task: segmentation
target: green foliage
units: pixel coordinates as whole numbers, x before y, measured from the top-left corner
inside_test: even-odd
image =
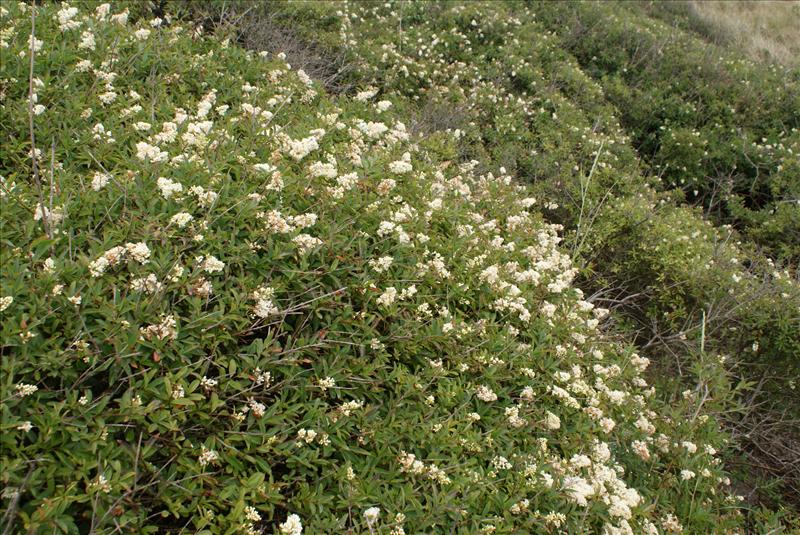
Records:
[[[797,218],[800,193],[800,170],[797,166],[800,141],[800,69],[752,62],[621,4],[589,2],[555,3],[535,3],[533,7],[546,27],[559,35],[564,47],[574,55],[584,70],[601,84],[610,103],[618,110],[620,121],[631,134],[636,150],[662,179],[662,189],[682,188],[690,201],[702,205],[721,222],[734,224],[745,236],[762,246],[773,258],[800,261],[800,222]]]
[[[117,6],[3,5],[0,74],[3,96],[0,330],[4,528],[32,533],[282,532],[308,533],[438,531],[513,533],[551,531],[655,532],[681,524],[693,533],[732,529],[740,522],[718,454],[725,442],[715,419],[699,415],[704,402],[687,395],[663,404],[641,376],[649,361],[598,328],[607,311],[588,303],[571,283],[577,272],[554,224],[545,221],[528,189],[490,161],[453,161],[462,132],[440,131],[414,139],[392,107],[394,94],[380,101],[372,90],[334,100],[279,58],[249,52],[174,21],[129,17]],[[509,101],[494,108],[489,87],[477,93],[504,134],[520,129],[519,151],[534,134],[522,117],[497,113],[517,105]],[[486,154],[507,148],[499,136],[475,122],[464,135],[486,140]],[[481,38],[489,50],[502,40],[500,16]],[[542,148],[582,138],[580,131],[545,139]],[[558,76],[575,91],[587,80],[575,72]],[[462,12],[451,22],[472,29],[471,13]],[[33,10],[36,24],[32,73],[29,37]],[[593,162],[590,143],[575,161]],[[612,180],[611,173],[600,169],[596,180]]]
[[[395,4],[306,2],[252,4],[254,16],[269,16],[351,59],[359,89],[336,99],[278,55],[242,50],[229,38],[202,34],[229,5],[172,4],[153,21],[148,4],[35,8],[38,49],[29,81],[30,6],[3,6],[0,57],[3,144],[0,148],[2,424],[3,525],[31,533],[298,532],[294,514],[309,532],[654,532],[682,528],[691,533],[731,532],[743,523],[719,456],[727,442],[716,417],[726,419],[748,382],[736,383],[743,369],[778,365],[789,385],[799,370],[798,288],[793,276],[759,255],[730,228],[715,228],[682,202],[684,192],[655,193],[660,179],[643,177],[636,151],[648,147],[667,181],[734,164],[755,174],[732,177],[723,208],[771,253],[792,258],[797,214],[783,199],[797,187],[796,131],[779,130],[778,122],[792,116],[788,100],[734,117],[752,132],[741,155],[711,122],[724,120],[727,100],[749,102],[732,88],[696,123],[679,96],[694,89],[679,71],[669,92],[645,91],[650,80],[617,75],[631,50],[612,46],[591,70],[570,42],[546,29],[562,7],[488,2],[453,4],[414,1]],[[648,363],[619,334],[648,351],[681,343],[682,381],[664,381],[667,359],[656,361],[657,396],[642,375]],[[603,333],[602,291],[590,304],[573,281],[590,291],[618,289],[627,305]],[[29,120],[37,138],[32,159]],[[687,169],[673,176],[675,160]]]

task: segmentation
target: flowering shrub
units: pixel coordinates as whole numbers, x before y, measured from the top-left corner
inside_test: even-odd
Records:
[[[546,220],[531,192],[493,159],[453,161],[462,132],[441,130],[422,139],[412,136],[391,99],[369,89],[335,100],[282,56],[250,52],[167,18],[139,19],[120,6],[19,5],[3,6],[0,75],[7,142],[0,147],[2,255],[0,350],[2,354],[2,497],[8,526],[34,533],[133,532],[270,533],[567,532],[642,533],[732,531],[741,522],[718,453],[725,445],[715,420],[702,412],[714,402],[689,394],[665,404],[642,376],[650,361],[600,328],[609,311],[591,304],[573,283],[578,271],[560,225]]]
[[[296,2],[277,9],[293,26],[349,52],[366,89],[355,95],[382,98],[390,94],[396,105],[423,114],[421,132],[445,131],[458,139],[457,150],[441,157],[490,159],[504,165],[510,174],[531,183],[532,195],[546,220],[564,225],[565,243],[580,269],[578,283],[590,295],[615,305],[621,325],[654,357],[665,355],[665,348],[689,367],[696,356],[701,326],[705,326],[704,346],[733,357],[742,376],[776,365],[782,371],[769,381],[771,391],[796,404],[795,380],[800,364],[800,290],[795,269],[762,253],[761,247],[774,237],[777,248],[765,252],[790,259],[797,212],[791,191],[798,182],[791,134],[779,145],[766,144],[760,156],[746,154],[756,166],[780,171],[769,207],[754,210],[737,194],[724,195],[725,210],[752,224],[738,230],[726,225],[715,228],[705,222],[703,214],[686,206],[685,200],[700,195],[658,176],[644,177],[636,152],[649,159],[639,132],[661,132],[657,106],[649,99],[637,99],[625,80],[635,75],[624,71],[611,80],[597,70],[598,58],[589,63],[580,47],[597,47],[608,20],[609,34],[628,40],[631,15],[614,15],[621,7],[598,6],[601,17],[594,17],[591,30],[600,35],[572,41],[565,31],[583,32],[581,14],[592,13],[594,4],[473,2],[465,3],[320,3]],[[683,132],[675,145],[685,153],[671,156],[670,170],[693,167],[699,181],[708,163],[691,129],[673,129]],[[735,105],[739,114],[719,124],[759,125],[751,114],[780,118],[786,110],[784,95],[773,104],[762,98],[763,110]],[[611,45],[599,56],[624,69],[628,50]],[[714,148],[716,162],[724,167],[727,155],[739,149],[727,141]],[[696,81],[685,80],[664,92],[663,98],[673,104],[679,94]],[[750,91],[746,87],[727,89],[709,106],[719,110],[731,95]],[[644,24],[634,41],[659,37],[657,22]],[[765,80],[764,91],[777,88],[774,76]],[[455,121],[431,116],[439,111],[455,116]],[[574,14],[576,25],[564,27],[563,19]],[[658,135],[665,144],[672,134]]]

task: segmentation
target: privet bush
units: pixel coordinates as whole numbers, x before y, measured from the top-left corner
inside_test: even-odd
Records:
[[[683,341],[689,329],[698,333],[704,311],[710,323],[705,344],[749,364],[781,366],[780,377],[791,380],[800,361],[800,317],[797,310],[800,297],[796,272],[760,254],[739,232],[725,225],[714,231],[699,211],[686,207],[683,190],[665,188],[661,178],[643,176],[635,149],[638,129],[659,131],[659,114],[640,101],[616,109],[611,91],[632,92],[624,77],[596,82],[581,70],[579,62],[563,48],[574,43],[547,30],[547,24],[561,30],[559,15],[592,11],[588,5],[473,2],[466,4],[394,3],[297,3],[278,6],[297,27],[310,29],[326,28],[328,41],[336,41],[351,54],[364,79],[396,99],[426,107],[429,101],[440,101],[472,116],[465,127],[451,130],[470,151],[501,162],[520,179],[529,181],[548,221],[564,224],[566,244],[582,268],[580,282],[590,294],[616,292],[621,310],[638,331],[643,326],[645,346],[651,339]],[[747,228],[746,235],[780,236],[781,246],[791,247],[793,238],[784,223],[797,218],[796,203],[779,201],[773,194],[775,213],[741,207],[740,216],[758,219],[760,226]],[[765,100],[761,111],[738,107],[749,119],[742,124],[758,124],[751,114],[781,117],[788,96],[773,104]],[[795,162],[785,157],[778,166],[785,173],[781,192],[794,187]],[[600,7],[607,19],[598,18],[592,31],[602,33],[605,19],[621,40],[620,22]],[[622,70],[626,51],[610,45],[599,58],[612,57]],[[629,122],[630,138],[616,120],[616,114],[639,114]],[[737,88],[721,93],[713,108],[724,108],[727,96],[746,89]],[[683,165],[697,165],[697,148],[684,143],[694,152],[681,160]],[[675,106],[682,106],[680,92],[675,88],[667,94]],[[764,81],[764,91],[778,91],[774,76]],[[752,353],[752,346],[782,348]],[[781,385],[777,388],[793,396],[794,391]],[[330,25],[331,16],[339,19],[339,27]],[[736,198],[728,196],[728,206],[736,206]],[[683,351],[685,358],[694,358],[694,351]]]
[[[697,80],[693,75],[698,58],[709,59],[696,44],[646,19],[633,23],[626,4],[614,7],[513,2],[434,3],[422,2],[299,2],[270,4],[266,20],[278,18],[316,42],[323,42],[352,61],[354,78],[375,86],[406,116],[428,117],[420,131],[444,130],[458,137],[456,157],[494,162],[530,184],[547,220],[564,225],[565,244],[581,269],[577,282],[595,301],[614,305],[618,327],[663,365],[656,377],[694,384],[696,377],[686,374],[701,347],[724,353],[745,385],[758,383],[762,398],[750,403],[763,407],[763,394],[769,392],[768,402],[797,411],[795,377],[800,359],[800,296],[796,271],[769,257],[791,258],[798,212],[792,190],[797,181],[791,128],[793,91],[785,92],[780,71],[760,77],[761,67],[732,59],[717,67],[703,64]],[[662,61],[652,40],[672,44],[674,60],[687,68],[668,67],[669,79],[641,63]],[[618,75],[605,77],[580,47],[604,48],[598,57],[618,67]],[[574,44],[568,34],[587,31],[572,11],[589,16],[592,34]],[[715,230],[703,220],[710,215],[714,222],[734,220],[738,231],[724,225]],[[243,2],[254,19],[264,16],[259,5]],[[755,143],[739,151],[738,131]],[[664,148],[662,168],[648,151]],[[741,170],[728,176],[720,171],[734,165]],[[705,128],[712,137],[697,138],[699,128]],[[688,208],[700,200],[705,203],[703,211]],[[651,146],[641,140],[655,132]],[[674,182],[675,173],[692,182]],[[623,46],[605,36],[620,38]],[[788,128],[774,130],[783,121]]]
[[[560,240],[561,227],[545,222],[531,193],[490,161],[453,162],[455,131],[412,140],[391,102],[368,89],[334,102],[279,56],[253,54],[167,19],[136,20],[122,6],[2,6],[0,81],[2,85],[2,328],[2,494],[5,530],[33,533],[133,532],[266,533],[573,532],[640,533],[732,531],[739,519],[717,456],[724,439],[705,411],[717,401],[690,392],[664,405],[641,376],[649,361],[597,330],[605,315],[571,285],[577,271]]]

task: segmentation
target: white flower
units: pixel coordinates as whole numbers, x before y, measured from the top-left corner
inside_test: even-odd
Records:
[[[47,258],[44,262],[43,267],[43,271],[47,274],[52,274],[55,272],[56,266],[55,262],[53,258]]]
[[[331,163],[315,162],[310,165],[309,170],[313,177],[334,178],[339,174],[335,165]]]
[[[165,199],[169,199],[171,197],[176,193],[179,193],[183,191],[183,187],[180,183],[164,177],[159,177],[157,180],[157,185],[162,195]]]
[[[683,533],[683,528],[677,517],[670,513],[661,519],[662,526],[667,533]]]
[[[294,160],[299,161],[311,152],[315,150],[319,147],[317,137],[311,136],[300,140],[296,140],[288,139],[284,145],[284,148]]]
[[[386,307],[391,306],[395,301],[397,296],[397,292],[396,288],[392,287],[387,287],[382,294],[376,301],[379,305]]]
[[[508,460],[508,459],[502,456],[496,456],[490,461],[493,467],[498,470],[507,470],[512,468],[512,464]]]
[[[140,332],[143,338],[147,340],[151,340],[155,338],[163,340],[163,339],[174,340],[177,336],[176,322],[173,315],[165,315],[159,324],[153,324],[146,327],[140,328]]]
[[[33,218],[35,221],[44,220],[53,225],[57,225],[64,219],[64,215],[62,207],[54,207],[52,211],[40,203],[36,205]]]
[[[264,415],[266,409],[265,405],[253,399],[249,399],[248,404],[249,409],[255,417],[260,418]]]
[[[107,91],[97,96],[103,104],[110,104],[115,101],[117,97],[117,93],[113,91]]]
[[[476,396],[481,400],[485,402],[492,402],[498,399],[497,395],[487,386],[481,385],[476,390]]]
[[[98,191],[105,187],[108,183],[111,176],[105,173],[96,172],[93,177],[92,182],[92,188],[94,191]]]
[[[518,428],[523,426],[527,424],[527,421],[519,416],[519,407],[513,406],[505,409],[505,414],[509,423],[513,427]]]
[[[633,425],[638,429],[651,436],[656,430],[655,426],[643,415],[640,415],[639,419]]]
[[[218,458],[217,452],[211,449],[207,449],[204,445],[201,448],[201,453],[198,459],[199,464],[204,467],[210,463],[214,463]]]
[[[104,3],[96,7],[95,13],[98,19],[103,20],[107,17],[110,12],[110,7],[111,7],[109,3]]]
[[[267,173],[272,173],[277,170],[275,166],[269,163],[258,163],[253,165],[253,166],[256,171]]]
[[[378,273],[382,273],[389,269],[393,263],[394,258],[390,256],[385,256],[377,259],[373,259],[368,262],[371,268]]]
[[[322,245],[323,241],[319,239],[308,234],[301,234],[297,236],[291,241],[298,247],[300,254],[305,254],[311,250],[321,245]]]
[[[315,430],[309,429],[300,429],[298,432],[298,442],[304,442],[308,444],[312,443],[318,434]]]
[[[63,32],[69,30],[79,27],[81,23],[72,19],[78,14],[78,8],[66,6],[57,12],[57,19],[59,23],[59,30]]]
[[[645,461],[649,460],[651,456],[648,446],[646,442],[637,440],[631,443],[631,449],[641,458]]]
[[[92,486],[96,489],[103,492],[107,493],[111,491],[111,485],[105,476],[101,474],[97,478],[95,482]]]
[[[149,262],[149,258],[151,251],[144,242],[139,242],[137,243],[126,243],[125,248],[126,251],[133,259],[141,264],[146,264]]]
[[[12,304],[14,300],[13,296],[5,296],[1,298],[0,299],[0,312],[4,311]]]
[[[692,454],[696,452],[697,450],[697,446],[693,443],[689,441],[684,441],[680,444],[687,450],[687,452]]]
[[[32,394],[39,390],[37,386],[24,383],[20,383],[15,386],[18,395],[22,398]]]
[[[599,423],[603,431],[607,434],[611,432],[617,424],[612,419],[608,418],[602,418]]]
[[[184,228],[187,224],[193,220],[193,216],[186,212],[181,212],[174,215],[170,220],[170,224],[176,225],[180,228]]]
[[[124,25],[127,24],[129,12],[127,8],[122,12],[118,14],[110,16],[110,20],[120,25]],[[109,4],[104,4],[98,7],[98,13],[102,7]]]
[[[32,423],[29,421],[25,421],[17,425],[17,429],[18,429],[25,432],[29,432],[33,427]]]
[[[402,174],[407,173],[412,171],[413,169],[412,165],[408,162],[400,160],[402,161],[397,161],[389,163],[389,169],[392,173],[397,174]]]
[[[384,123],[380,122],[368,122],[360,121],[355,124],[358,130],[362,132],[370,138],[374,139],[378,138],[389,130],[389,129]]]
[[[298,69],[295,74],[299,77],[298,78],[304,85],[308,86],[312,86],[313,82],[311,78],[302,69]]]
[[[189,194],[193,195],[197,198],[198,202],[202,207],[206,207],[214,203],[219,195],[215,192],[210,190],[206,190],[200,186],[192,186],[189,190]]]
[[[32,48],[36,52],[40,51],[44,43],[42,40],[36,39],[34,35],[31,34],[29,37],[29,48]],[[24,57],[24,52],[20,52],[20,57]]]
[[[317,381],[319,387],[324,393],[327,389],[335,387],[335,380],[331,377],[326,377]]]
[[[588,506],[587,498],[591,497],[595,492],[594,487],[588,483],[585,479],[577,476],[569,476],[564,479],[563,487],[572,501],[573,501],[580,506]]]
[[[287,535],[298,535],[302,534],[303,529],[301,521],[299,516],[295,514],[290,514],[285,522],[281,523],[279,527],[282,534]]]
[[[560,418],[556,415],[549,411],[547,411],[545,417],[544,424],[545,428],[551,430],[555,430],[560,428],[561,424]]]
[[[215,257],[210,255],[209,256],[203,257],[201,256],[196,259],[200,266],[200,268],[208,273],[214,273],[222,271],[226,264]]]
[[[100,277],[106,270],[110,264],[104,255],[89,263],[89,269],[92,277]]]
[[[383,179],[378,185],[376,189],[377,193],[382,196],[387,194],[391,191],[396,187],[396,181],[392,179]]]
[[[337,184],[341,187],[347,190],[353,188],[358,182],[358,174],[354,172],[337,177]]]
[[[296,229],[300,229],[307,228],[312,226],[316,223],[318,216],[314,213],[308,213],[295,216],[290,216],[287,221]]]
[[[154,145],[151,145],[145,142],[139,142],[136,144],[137,154],[137,158],[144,161],[149,161],[155,163],[164,162],[169,158],[169,154],[158,147]]]
[[[370,87],[365,90],[359,92],[355,95],[354,99],[361,102],[364,102],[370,99],[376,95],[379,89],[372,87]]]
[[[510,511],[511,513],[516,515],[520,514],[528,509],[530,503],[528,499],[524,499],[516,503],[511,506]]]
[[[214,388],[218,384],[218,380],[216,379],[209,378],[205,376],[201,379],[200,384],[204,389],[209,390]]]
[[[259,522],[262,518],[259,512],[252,506],[245,507],[245,516],[249,521],[254,522]]]
[[[75,69],[78,72],[87,72],[91,70],[92,66],[91,62],[88,60],[81,60],[76,64]]]
[[[363,515],[365,520],[369,526],[372,526],[377,520],[380,514],[380,509],[377,507],[370,507],[364,511]]]
[[[83,49],[94,50],[96,45],[95,41],[94,36],[91,31],[86,30],[82,33],[81,37],[81,41],[78,46],[79,49]]]
[[[143,292],[145,293],[152,294],[156,293],[162,289],[162,285],[154,274],[150,273],[147,277],[138,278],[131,281],[130,286],[133,291]]]

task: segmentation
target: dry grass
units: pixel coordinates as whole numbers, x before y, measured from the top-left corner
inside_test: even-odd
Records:
[[[740,48],[754,59],[776,61],[788,66],[800,66],[800,0],[692,0],[686,3],[687,13],[696,29],[714,41]]]

